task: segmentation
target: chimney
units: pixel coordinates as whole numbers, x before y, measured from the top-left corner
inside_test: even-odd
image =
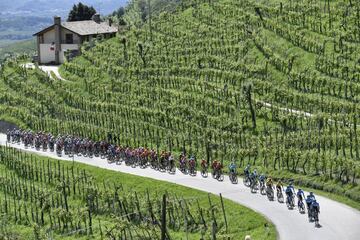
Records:
[[[92,18],[93,21],[99,24],[100,22],[100,14],[97,13],[93,15]]]
[[[108,20],[109,27],[110,26],[111,27],[113,23],[113,21],[110,17]]]
[[[54,21],[55,39],[55,64],[59,64],[60,63],[60,59],[61,43],[61,18],[57,16],[54,17]]]
[[[60,25],[61,23],[61,17],[57,16],[55,16],[54,19],[54,25]]]

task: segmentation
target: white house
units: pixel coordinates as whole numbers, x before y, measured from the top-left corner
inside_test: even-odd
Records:
[[[107,22],[100,22],[100,14],[95,14],[91,20],[85,21],[61,22],[61,17],[54,17],[54,24],[34,34],[37,38],[38,64],[57,64],[64,63],[65,57],[65,52],[69,50],[74,54],[79,54],[81,45],[83,42],[91,40],[92,38],[96,38],[98,35],[102,35],[106,38],[114,37],[118,31],[117,27],[112,26],[111,21]]]

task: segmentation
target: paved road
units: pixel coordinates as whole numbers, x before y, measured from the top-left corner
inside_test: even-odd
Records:
[[[61,76],[59,72],[59,66],[44,65],[40,65],[39,67],[43,72],[47,73],[50,78],[53,78],[51,74],[52,71],[58,79],[64,81],[68,81],[61,77]],[[33,69],[35,68],[35,65],[32,63],[27,63],[22,65],[23,66],[26,68]]]
[[[266,197],[259,194],[252,194],[248,188],[244,187],[241,181],[236,185],[231,184],[227,177],[223,182],[218,182],[210,177],[206,179],[201,177],[199,173],[196,177],[184,175],[178,171],[174,176],[167,173],[162,173],[149,169],[134,168],[123,165],[108,164],[106,160],[98,158],[93,158],[75,157],[75,161],[102,168],[121,172],[165,181],[216,194],[222,193],[224,197],[231,200],[248,207],[262,214],[272,221],[276,226],[279,235],[279,239],[286,240],[354,240],[360,239],[360,212],[345,205],[320,196],[317,197],[321,207],[320,222],[322,226],[319,228],[315,228],[313,223],[309,223],[306,216],[301,214],[296,210],[288,210],[285,204],[281,204],[276,201],[272,202],[268,201]],[[33,149],[27,149],[26,151],[33,152],[41,155],[64,160],[72,161],[72,158],[64,157],[59,158],[56,154],[48,152],[38,152]],[[4,134],[0,134],[0,144],[5,146],[6,138]],[[25,150],[22,145],[10,145],[14,147]]]

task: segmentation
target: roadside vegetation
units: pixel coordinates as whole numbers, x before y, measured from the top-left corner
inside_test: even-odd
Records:
[[[294,178],[298,184],[345,196],[356,203],[360,203],[360,188],[358,184],[360,172],[359,119],[360,108],[359,101],[360,92],[359,47],[360,38],[359,21],[359,2],[350,1],[279,1],[189,0],[177,5],[174,12],[164,12],[150,15],[139,21],[128,21],[127,30],[122,32],[114,39],[102,41],[78,58],[61,66],[61,75],[70,82],[52,81],[39,70],[27,70],[20,67],[17,61],[9,61],[1,71],[1,98],[0,115],[7,119],[16,119],[16,124],[36,130],[45,130],[54,134],[69,133],[96,140],[107,139],[110,132],[114,143],[134,147],[144,146],[179,153],[183,151],[209,161],[219,159],[226,165],[234,159],[240,169],[249,164],[270,176],[288,179]]]
[[[0,239],[7,239],[154,239],[160,239],[162,220],[162,211],[166,208],[166,235],[172,239],[209,239],[215,237],[219,239],[243,239],[245,235],[250,234],[257,239],[276,239],[276,231],[273,225],[257,213],[228,200],[223,199],[223,209],[220,197],[176,185],[102,169],[81,164],[44,158],[32,155],[8,147],[0,147]],[[166,198],[166,206],[163,202],[164,194]],[[225,223],[224,212],[227,220]]]

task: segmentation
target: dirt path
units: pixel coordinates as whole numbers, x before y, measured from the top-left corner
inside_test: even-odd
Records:
[[[59,66],[52,66],[40,65],[39,67],[43,72],[47,73],[50,78],[54,78],[53,77],[51,74],[52,71],[58,79],[63,81],[67,81],[66,79],[62,78],[59,72]],[[27,63],[23,65],[23,66],[30,69],[34,69],[35,67],[36,66],[32,63]]]

